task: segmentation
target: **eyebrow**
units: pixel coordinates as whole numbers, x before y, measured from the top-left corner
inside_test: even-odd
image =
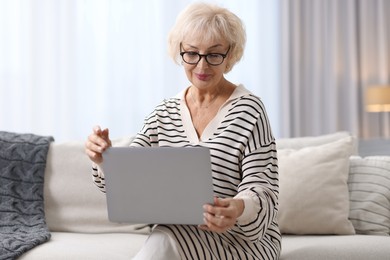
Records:
[[[212,46],[211,46],[207,48],[207,50],[218,47],[223,46],[222,44],[217,44]],[[188,46],[186,47],[190,48],[199,49],[198,47],[188,44],[187,43]]]

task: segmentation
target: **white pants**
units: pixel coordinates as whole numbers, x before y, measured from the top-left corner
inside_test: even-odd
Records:
[[[150,235],[141,249],[133,259],[134,260],[179,260],[181,259],[177,249],[175,243],[172,238],[168,235],[161,231],[155,229]]]

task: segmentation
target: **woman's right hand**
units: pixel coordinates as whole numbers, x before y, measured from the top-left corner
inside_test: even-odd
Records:
[[[87,140],[85,144],[85,150],[87,155],[89,156],[90,160],[97,164],[99,164],[103,162],[103,158],[102,153],[108,148],[112,146],[111,140],[109,138],[109,132],[108,128],[101,130],[100,126],[94,126],[92,134],[89,135]]]

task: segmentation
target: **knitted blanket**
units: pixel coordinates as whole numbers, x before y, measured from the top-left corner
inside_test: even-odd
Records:
[[[51,141],[55,140],[51,137],[46,137],[29,134],[20,134],[0,131],[0,260],[15,259],[30,249],[50,239],[50,234],[45,221],[43,194],[44,182],[44,175],[48,150]]]

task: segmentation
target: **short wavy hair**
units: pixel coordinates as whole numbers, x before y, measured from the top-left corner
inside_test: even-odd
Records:
[[[170,57],[178,64],[181,62],[180,51],[180,45],[187,35],[199,33],[206,41],[220,40],[221,39],[225,40],[230,44],[229,57],[225,73],[229,72],[238,61],[242,58],[246,41],[246,34],[243,22],[239,17],[227,9],[216,5],[205,3],[195,3],[190,5],[179,14],[175,23],[168,36],[168,52]]]

